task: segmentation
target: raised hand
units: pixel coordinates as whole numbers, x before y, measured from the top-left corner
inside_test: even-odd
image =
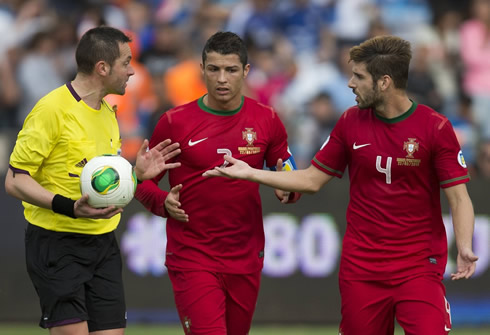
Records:
[[[188,216],[183,209],[180,208],[181,204],[179,201],[180,195],[180,191],[184,185],[180,184],[175,186],[174,186],[168,194],[164,204],[167,211],[170,216],[175,219],[182,222],[188,222],[189,220]]]
[[[88,204],[88,199],[89,197],[87,193],[75,202],[74,207],[74,213],[76,217],[80,217],[96,219],[108,219],[112,217],[117,214],[121,213],[124,210],[121,208],[116,208],[115,206],[111,206],[104,208],[94,208]]]
[[[174,163],[167,163],[167,161],[178,155],[181,151],[179,143],[170,144],[172,140],[168,139],[161,142],[150,150],[148,150],[149,141],[145,139],[138,152],[134,169],[138,180],[145,180],[153,178],[162,172],[162,171],[178,167],[182,164],[180,162]]]
[[[276,196],[281,202],[282,203],[287,203],[289,199],[290,193],[289,191],[285,191],[277,189],[274,190]],[[276,165],[276,171],[282,171],[283,167],[283,160],[280,158],[279,158]]]

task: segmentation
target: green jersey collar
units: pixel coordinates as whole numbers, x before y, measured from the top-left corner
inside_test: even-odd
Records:
[[[206,95],[203,95],[202,97],[198,99],[198,104],[200,108],[204,111],[215,115],[224,116],[229,116],[234,115],[240,111],[244,103],[244,96],[241,97],[241,102],[239,107],[234,110],[230,111],[221,111],[215,110],[206,106],[203,101],[203,100]]]
[[[378,115],[376,112],[374,112],[376,117],[381,121],[386,123],[390,123],[393,124],[402,121],[406,119],[411,115],[413,114],[413,113],[416,109],[418,104],[415,102],[411,100],[412,102],[412,104],[410,108],[404,113],[397,117],[390,119],[388,119]]]

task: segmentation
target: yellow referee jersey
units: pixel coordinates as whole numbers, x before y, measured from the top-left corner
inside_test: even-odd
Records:
[[[38,183],[51,192],[76,200],[81,197],[79,181],[83,167],[93,157],[104,154],[116,154],[120,150],[121,144],[119,130],[115,114],[111,107],[104,101],[99,111],[90,107],[79,97],[69,83],[54,90],[39,100],[25,120],[10,158],[10,165],[16,173],[29,173]],[[23,202],[25,219],[30,223],[53,231],[58,231],[88,234],[100,234],[112,231],[117,228],[120,218],[120,214],[108,219],[95,219],[79,218],[75,219]]]

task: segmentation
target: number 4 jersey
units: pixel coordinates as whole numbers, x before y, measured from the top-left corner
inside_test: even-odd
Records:
[[[425,272],[435,272],[442,277],[447,259],[447,240],[441,214],[440,187],[445,188],[469,181],[469,175],[456,136],[448,119],[426,106],[413,103],[409,111],[394,119],[385,119],[378,116],[370,109],[361,110],[357,107],[350,108],[342,115],[329,138],[312,161],[313,165],[327,174],[341,177],[347,165],[350,182],[350,200],[347,211],[347,229],[344,237],[340,273],[342,279],[382,280],[399,279]]]
[[[225,163],[223,156],[227,154],[244,161],[254,168],[275,167],[279,157],[285,161],[291,156],[288,150],[286,131],[278,116],[271,108],[244,96],[239,108],[233,111],[223,112],[212,110],[204,105],[203,98],[170,110],[161,117],[155,129],[150,142],[151,147],[168,138],[179,143],[182,151],[175,161],[181,162],[181,166],[168,172],[169,182],[172,187],[179,184],[183,185],[180,195],[181,208],[189,215],[189,222],[179,222],[172,218],[167,218],[167,236],[166,265],[173,270],[204,270],[228,273],[251,273],[262,269],[264,252],[264,237],[261,202],[259,194],[259,184],[247,181],[224,178],[211,178],[201,177],[204,172]],[[163,174],[151,181],[138,186],[135,197],[156,215],[166,216],[163,210],[167,193],[159,189],[157,185]]]

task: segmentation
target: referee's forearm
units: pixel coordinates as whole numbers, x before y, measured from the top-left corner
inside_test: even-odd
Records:
[[[51,206],[54,194],[44,188],[28,174],[24,174],[18,173],[14,174],[11,169],[9,169],[6,176],[5,185],[6,192],[11,196],[23,201],[42,208],[51,209]]]

